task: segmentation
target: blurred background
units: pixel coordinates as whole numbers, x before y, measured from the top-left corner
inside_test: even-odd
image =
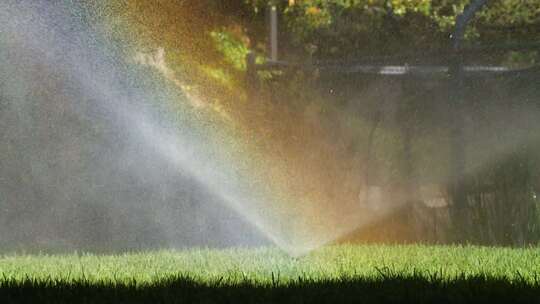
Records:
[[[76,250],[107,251],[196,246],[256,246],[270,243],[273,237],[314,247],[330,242],[385,242],[467,243],[507,246],[527,246],[540,241],[540,39],[540,3],[536,1],[502,0],[485,2],[464,22],[462,39],[456,19],[470,8],[468,0],[406,0],[170,1],[96,1],[74,4],[69,1],[5,2],[0,18],[7,26],[0,34],[0,245],[2,250]],[[188,133],[193,138],[220,138],[212,141],[216,151],[231,149],[230,165],[270,188],[273,204],[253,203],[253,212],[242,213],[226,204],[203,180],[176,168],[137,136],[132,119],[121,119],[117,109],[127,107],[146,113],[165,128],[199,130]],[[114,87],[128,95],[125,102],[94,102],[117,99],[93,96],[101,84],[86,85],[109,72],[120,80],[125,73],[138,75],[114,83]],[[71,75],[81,75],[97,66],[93,73],[79,83]],[[249,216],[255,214],[263,224],[254,225]]]

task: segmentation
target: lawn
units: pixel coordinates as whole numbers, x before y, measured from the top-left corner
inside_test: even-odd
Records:
[[[489,302],[540,303],[540,248],[533,247],[519,249],[464,246],[434,246],[412,245],[381,246],[373,245],[338,245],[322,248],[302,257],[294,258],[275,248],[213,250],[209,249],[194,249],[179,251],[169,250],[108,255],[77,254],[67,255],[36,255],[10,254],[0,257],[0,299],[2,303],[13,302],[66,302],[135,303],[139,302],[270,303],[359,302],[388,303],[405,301],[426,302]]]

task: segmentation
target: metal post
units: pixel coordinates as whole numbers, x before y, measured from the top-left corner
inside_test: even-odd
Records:
[[[269,8],[269,32],[270,54],[270,58],[273,62],[278,60],[278,14],[277,7],[274,5],[270,5]]]
[[[489,1],[487,0],[473,0],[465,8],[463,13],[456,18],[456,24],[455,29],[450,37],[452,42],[452,60],[450,64],[449,74],[450,78],[449,90],[450,106],[454,109],[452,117],[451,128],[451,151],[452,153],[450,179],[450,192],[452,199],[451,213],[454,230],[456,234],[457,240],[464,240],[470,228],[469,221],[470,216],[467,211],[467,195],[465,177],[465,160],[466,162],[464,135],[464,126],[466,113],[464,108],[465,104],[463,62],[463,57],[461,51],[462,43],[466,27],[475,14]]]

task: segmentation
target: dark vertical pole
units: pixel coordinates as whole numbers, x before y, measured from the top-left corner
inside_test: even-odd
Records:
[[[268,17],[267,17],[269,29],[268,30],[268,49],[270,56],[271,61],[278,61],[278,9],[276,5],[271,2],[268,6],[267,10]]]
[[[452,199],[451,214],[453,227],[456,234],[456,240],[466,240],[466,236],[470,229],[469,216],[467,209],[467,196],[465,178],[465,165],[466,157],[465,152],[464,129],[465,118],[466,113],[465,108],[465,97],[463,67],[463,58],[461,50],[464,35],[466,27],[476,12],[482,8],[489,0],[473,0],[465,8],[463,13],[456,18],[455,30],[451,36],[452,48],[452,56],[449,69],[450,82],[449,86],[450,88],[449,97],[450,105],[453,109],[452,113],[451,130],[451,153],[450,192]]]

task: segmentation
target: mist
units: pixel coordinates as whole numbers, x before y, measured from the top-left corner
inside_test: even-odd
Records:
[[[1,144],[0,161],[0,246],[3,250],[60,251],[78,250],[111,251],[159,248],[246,246],[267,244],[269,239],[225,202],[227,198],[200,179],[215,174],[208,158],[216,151],[201,138],[203,131],[187,114],[180,130],[172,125],[174,118],[164,116],[159,102],[172,96],[158,82],[142,76],[149,71],[121,57],[123,49],[107,45],[95,24],[86,24],[82,8],[60,2],[36,1],[7,1],[0,4],[0,20],[4,27],[0,35],[1,88],[0,127]],[[196,167],[207,160],[206,168]]]
[[[279,85],[268,83],[255,88],[232,86],[236,94],[232,103],[209,102],[214,87],[207,83],[198,95],[191,91],[181,70],[167,62],[176,52],[157,38],[145,49],[109,29],[90,5],[61,1],[6,1],[0,5],[0,20],[4,26],[0,34],[0,236],[1,251],[72,251],[115,252],[164,248],[276,246],[295,256],[330,243],[356,241],[417,242],[448,242],[452,240],[442,232],[452,226],[452,201],[446,185],[452,182],[452,154],[450,141],[455,115],[447,97],[453,93],[446,80],[427,77],[407,82],[388,76],[368,78],[317,71],[285,72]],[[532,235],[540,230],[521,220],[537,211],[537,152],[540,108],[530,88],[521,88],[521,80],[484,79],[470,77],[463,88],[469,102],[462,117],[463,145],[466,156],[463,175],[457,179],[474,184],[466,199],[472,215],[470,225],[478,228],[478,239],[501,243],[500,237],[515,229],[521,237],[504,242],[524,244],[536,240]],[[513,184],[514,171],[525,177],[512,188],[516,204],[500,204],[508,194],[501,185]],[[484,209],[498,216],[505,226],[496,232],[497,222],[484,222]],[[159,28],[141,33],[161,38],[164,29]],[[509,209],[512,216],[504,218]]]

